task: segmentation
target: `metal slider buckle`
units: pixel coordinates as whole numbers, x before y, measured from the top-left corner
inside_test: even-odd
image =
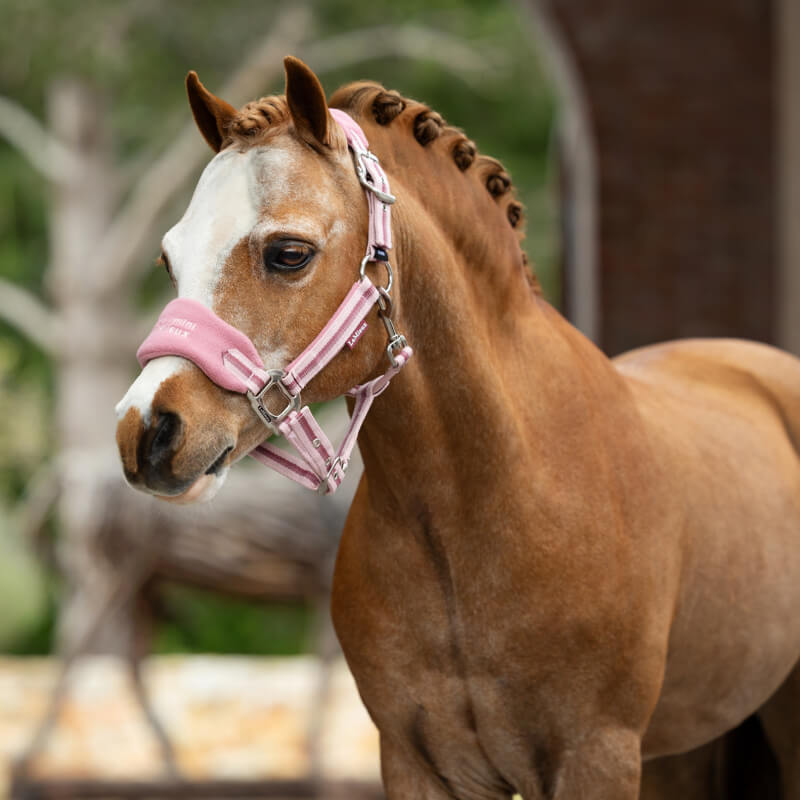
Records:
[[[292,395],[281,380],[287,374],[282,370],[276,369],[266,371],[270,378],[263,388],[256,394],[248,391],[247,396],[253,408],[267,426],[273,428],[283,421],[290,412],[300,408],[300,395]],[[276,387],[288,402],[285,408],[278,414],[272,413],[266,406],[263,399],[267,392]]]
[[[398,362],[394,355],[395,351],[401,350],[407,346],[407,341],[405,337],[397,332],[391,317],[391,312],[392,308],[390,296],[379,289],[380,295],[378,301],[380,309],[378,313],[385,327],[388,338],[388,344],[386,348],[386,352],[389,360],[392,367],[399,367]]]
[[[399,363],[394,355],[394,351],[398,350],[402,351],[407,345],[407,340],[402,334],[395,334],[395,336],[389,340],[386,352],[392,367],[398,367]]]
[[[348,465],[348,462],[344,460],[341,456],[336,456],[333,460],[329,469],[325,477],[320,482],[316,491],[320,494],[324,495],[329,493],[328,485],[327,485],[330,478],[336,468],[340,467],[343,474],[345,473]]]
[[[364,189],[373,193],[383,203],[390,206],[396,202],[396,198],[394,195],[381,191],[370,181],[368,171],[363,159],[369,159],[379,164],[379,159],[369,151],[358,152],[354,152],[354,159],[356,172],[360,183]]]

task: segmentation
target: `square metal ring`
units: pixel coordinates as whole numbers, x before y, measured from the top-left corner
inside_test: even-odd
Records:
[[[292,395],[281,380],[287,374],[282,370],[268,370],[269,380],[257,394],[248,391],[247,396],[253,408],[256,412],[269,427],[274,427],[284,420],[289,413],[300,408],[300,395]],[[276,387],[288,402],[285,408],[278,414],[272,413],[266,406],[263,399],[267,392]]]

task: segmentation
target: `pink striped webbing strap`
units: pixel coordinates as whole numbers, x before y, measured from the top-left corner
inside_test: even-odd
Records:
[[[355,404],[347,431],[338,449],[334,449],[325,433],[317,423],[308,407],[290,413],[284,422],[279,424],[279,430],[292,444],[300,455],[300,459],[268,442],[264,442],[253,450],[250,455],[276,471],[310,489],[327,494],[334,493],[343,480],[360,429],[375,398],[386,389],[390,381],[412,356],[413,350],[407,346],[395,355],[395,364],[379,377],[351,389],[347,394],[355,398]]]
[[[388,179],[377,158],[369,150],[367,139],[359,124],[346,113],[338,109],[330,109],[330,113],[342,128],[345,133],[349,147],[353,154],[356,171],[360,181],[366,192],[369,212],[369,228],[366,257],[371,259],[375,257],[377,248],[384,253],[392,248],[391,223],[391,204],[395,201],[390,192]]]

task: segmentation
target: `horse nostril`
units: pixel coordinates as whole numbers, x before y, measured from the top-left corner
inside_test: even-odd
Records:
[[[160,413],[151,437],[145,437],[150,439],[149,446],[144,442],[145,446],[144,459],[153,466],[157,466],[168,456],[172,454],[177,437],[181,429],[181,422],[179,416],[171,412]]]

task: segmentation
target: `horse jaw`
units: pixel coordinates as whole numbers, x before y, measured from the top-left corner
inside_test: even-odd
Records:
[[[175,496],[158,496],[164,500],[176,504],[184,505],[201,504],[209,501],[214,498],[225,482],[230,468],[227,466],[215,474],[202,475],[193,485],[182,494]]]

